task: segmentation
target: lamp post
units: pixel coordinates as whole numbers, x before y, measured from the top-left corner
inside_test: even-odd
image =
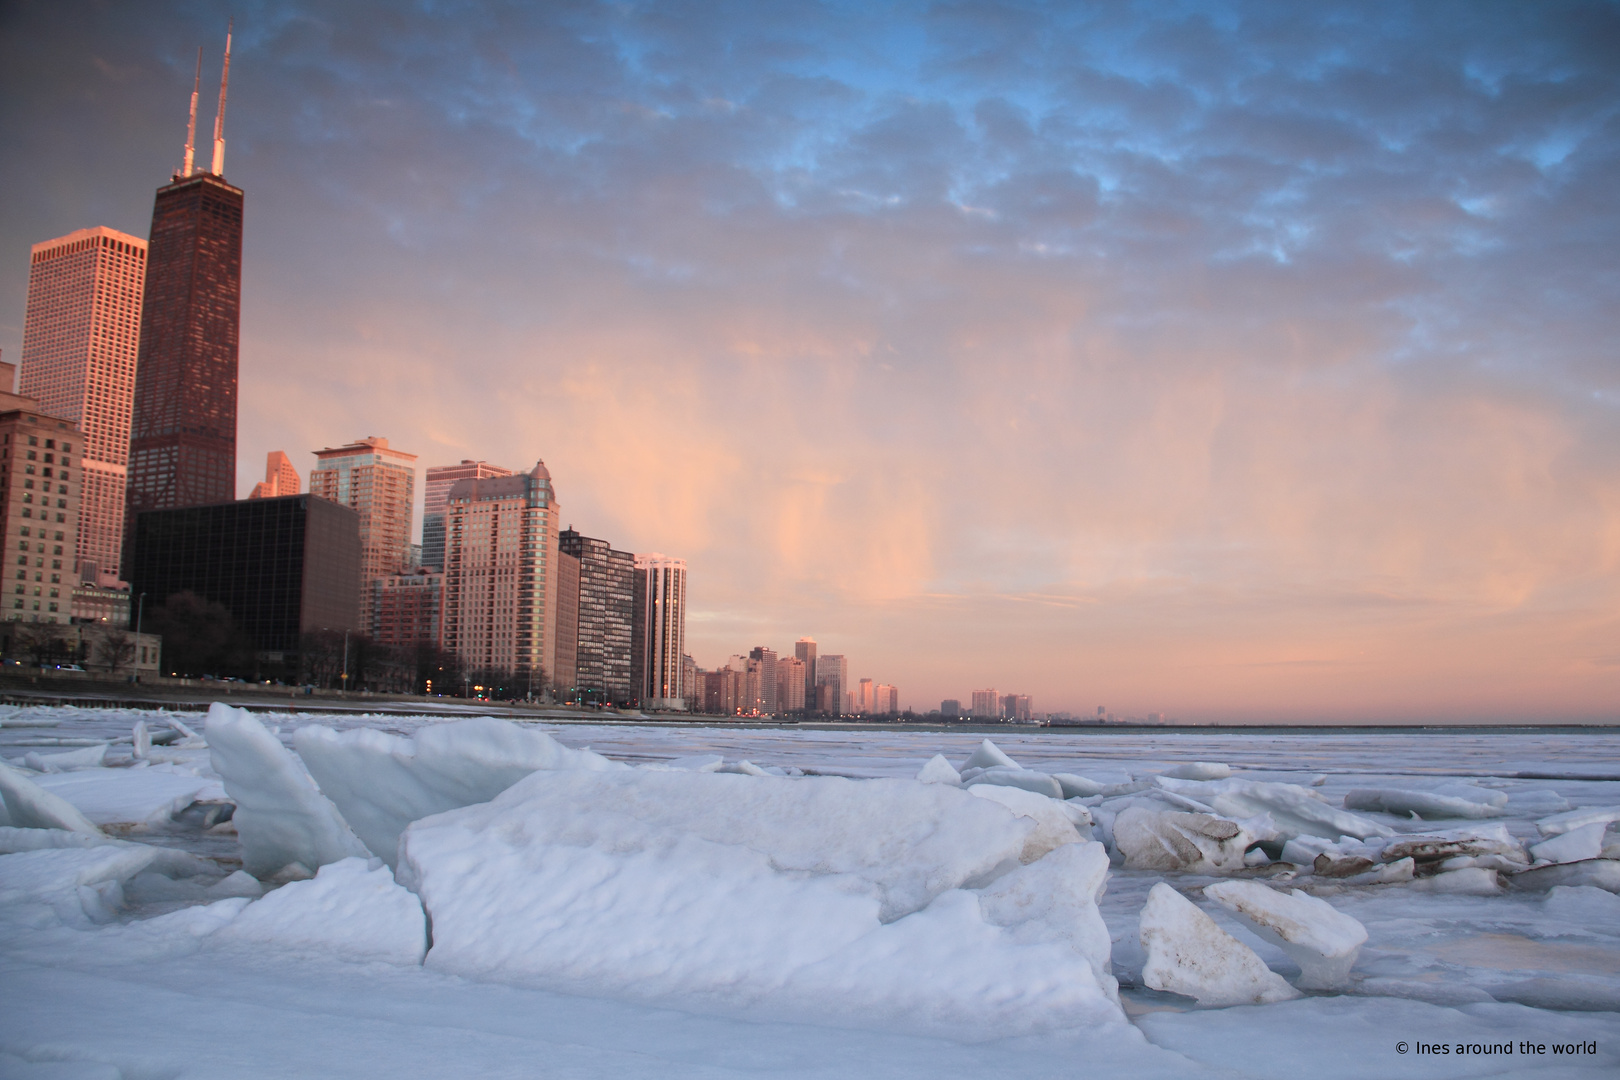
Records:
[[[349,676],[348,672],[349,650],[349,637],[350,631],[346,629],[344,635],[344,647],[342,672],[340,678],[340,693],[346,693],[347,681]]]
[[[140,654],[141,644],[141,634],[143,622],[145,592],[143,591],[138,598],[136,640],[137,658]],[[139,660],[137,660],[134,673],[131,678],[133,683],[138,684],[140,671]]]

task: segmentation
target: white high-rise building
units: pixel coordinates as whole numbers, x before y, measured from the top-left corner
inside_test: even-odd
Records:
[[[641,700],[647,708],[679,710],[686,708],[691,689],[685,684],[684,651],[687,574],[685,561],[656,553],[635,555],[635,601],[632,673]]]
[[[82,498],[76,538],[75,573],[87,578],[93,564],[95,583],[109,585],[118,580],[124,528],[131,417],[146,275],[147,241],[99,226],[33,245],[20,369],[20,393],[37,400],[42,411],[77,423],[86,440],[81,460]]]

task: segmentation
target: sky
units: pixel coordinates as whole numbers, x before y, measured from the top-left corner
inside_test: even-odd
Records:
[[[153,193],[179,165],[197,46],[204,48],[199,134],[211,131],[226,21],[235,16],[225,175],[246,191],[238,487],[244,496],[278,448],[307,476],[314,449],[380,434],[427,466],[473,458],[552,471],[565,523],[626,549],[685,557],[690,571],[689,650],[701,667],[808,635],[920,711],[984,688],[1032,694],[1036,709],[1219,720],[1596,719],[1620,713],[1620,3],[835,3],[111,2],[7,0],[0,11],[0,349],[19,358],[30,244],[97,224],[147,236]]]

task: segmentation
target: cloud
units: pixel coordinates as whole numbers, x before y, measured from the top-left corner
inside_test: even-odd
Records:
[[[240,482],[256,478],[260,458],[380,433],[430,463],[482,456],[517,468],[545,458],[573,525],[633,550],[661,550],[691,561],[698,663],[809,633],[921,707],[981,683],[1034,692],[1039,707],[1229,716],[1610,714],[1620,683],[1610,656],[1620,556],[1617,216],[1617,18],[1613,5],[1180,6],[950,4],[874,7],[573,3],[402,8],[367,3],[238,5],[227,172],[248,191]],[[0,17],[0,123],[6,133],[7,250],[98,222],[145,235],[152,190],[177,162],[194,44],[216,50],[225,8],[18,4]],[[0,265],[0,346],[17,355],[27,264]]]

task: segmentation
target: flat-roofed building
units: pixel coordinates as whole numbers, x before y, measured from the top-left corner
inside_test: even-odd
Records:
[[[830,654],[817,657],[816,674],[817,696],[816,711],[835,716],[845,712],[846,706],[847,661],[843,655]]]
[[[442,569],[445,564],[445,513],[450,490],[456,482],[465,479],[485,479],[512,475],[512,470],[480,460],[476,461],[463,459],[459,464],[427,467],[424,478],[424,507],[421,550],[419,557],[420,565]]]
[[[44,412],[33,398],[0,391],[0,553],[0,617],[34,622],[69,623],[71,616],[73,587],[79,583],[74,571],[76,537],[80,506],[84,434],[70,420]],[[14,367],[0,363],[0,385],[10,388],[14,380]]]
[[[373,579],[370,588],[372,637],[376,643],[407,648],[426,646],[442,648],[444,575],[432,569],[415,568]]]
[[[530,697],[544,693],[556,666],[558,601],[555,565],[558,545],[557,506],[551,476],[542,461],[529,472],[505,477],[460,480],[452,487],[447,501],[444,603],[444,643],[469,671],[507,680]]]
[[[687,570],[685,561],[657,553],[635,554],[632,680],[644,708],[678,710],[687,708],[688,691],[683,664],[684,656]]]
[[[112,229],[98,226],[32,245],[19,392],[38,401],[41,411],[77,424],[84,436],[79,468],[81,475],[81,511],[76,528],[74,573],[82,579],[110,587],[120,579],[132,413],[146,275],[147,241]]]
[[[367,610],[362,615],[368,621],[370,583],[377,578],[401,572],[410,566],[416,455],[389,448],[388,439],[371,436],[341,447],[315,451],[317,465],[310,473],[309,493],[356,510],[359,518],[362,549],[361,588]]]
[[[633,677],[635,610],[635,555],[612,548],[608,541],[587,537],[570,528],[557,535],[561,553],[578,560],[578,591],[574,662],[576,699],[590,703],[629,704],[638,697]]]

